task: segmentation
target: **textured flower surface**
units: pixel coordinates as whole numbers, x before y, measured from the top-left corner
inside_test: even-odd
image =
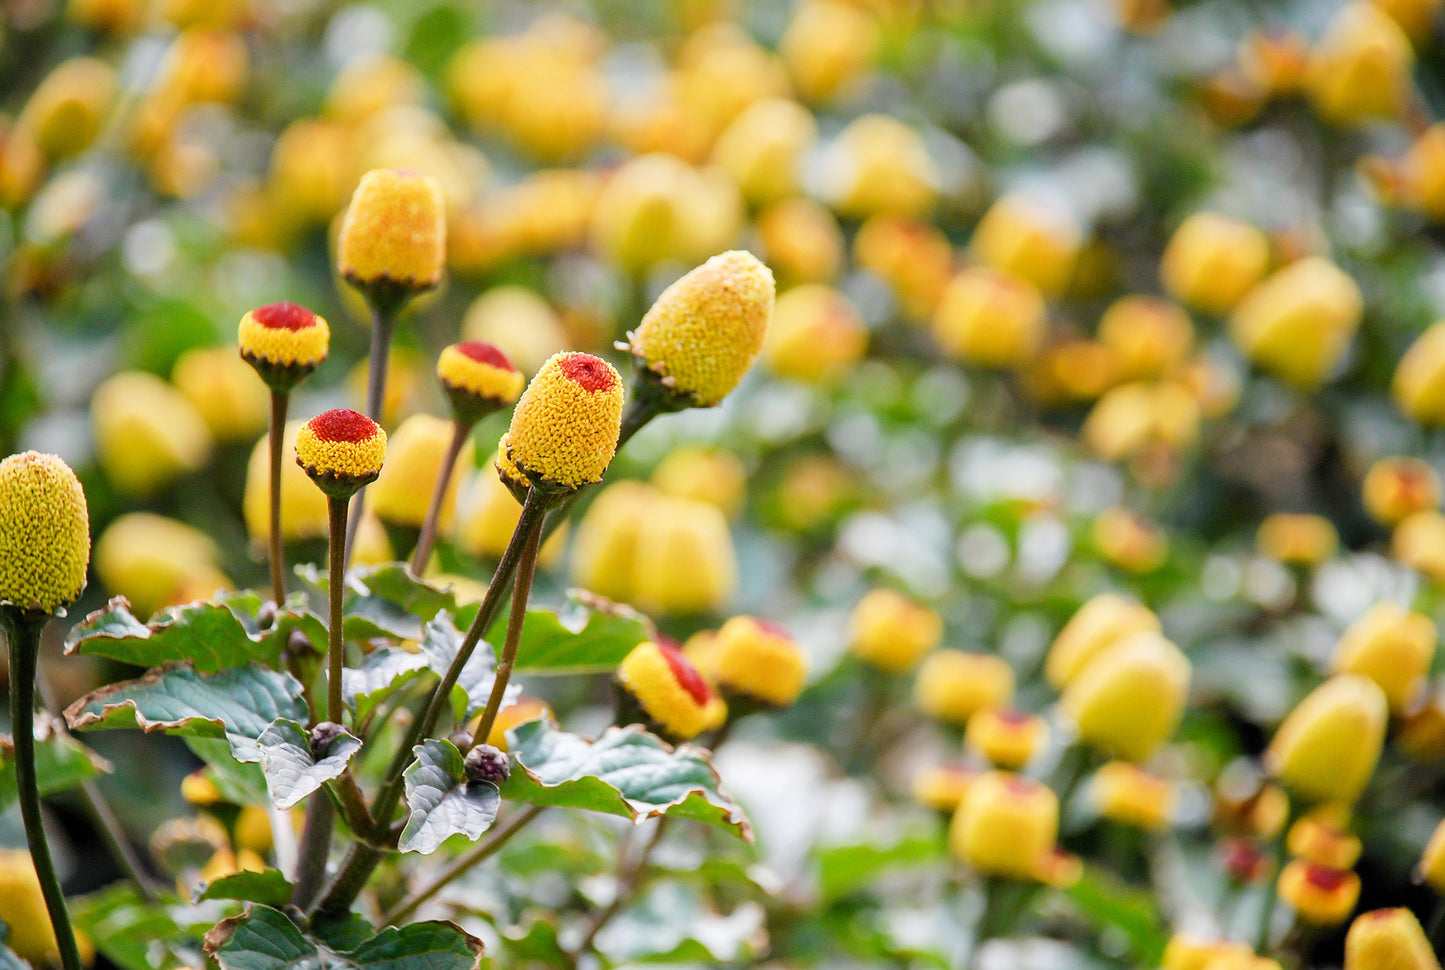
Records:
[[[614,367],[599,358],[583,353],[560,353],[549,359],[518,400],[505,441],[504,453],[525,476],[570,490],[600,481],[617,449],[623,402],[623,385]]]
[[[73,470],[58,456],[28,452],[10,456],[0,463],[0,600],[24,609],[53,613],[76,599],[84,588],[90,552],[90,535],[86,496]]]
[[[645,713],[673,736],[682,740],[690,739],[710,727],[713,713],[710,709],[713,696],[702,676],[677,648],[669,644],[648,641],[640,644],[630,652],[617,669],[617,681],[637,702]]]
[[[429,289],[440,282],[446,256],[446,219],[441,186],[435,178],[413,172],[376,169],[363,175],[344,217],[338,247],[338,264],[342,277],[359,286],[387,283],[414,289]]]
[[[314,367],[326,358],[329,347],[330,331],[326,320],[304,307],[290,302],[280,302],[263,306],[244,314],[238,327],[238,344],[242,356],[250,360],[286,367]]]
[[[630,339],[630,352],[648,368],[669,382],[675,391],[692,397],[699,406],[715,406],[738,384],[760,351],[774,304],[775,284],[770,269],[746,251],[732,251],[716,255],[669,286],[651,307]]]
[[[447,390],[454,395],[459,392],[499,406],[514,402],[520,394],[525,384],[525,378],[503,351],[494,344],[484,341],[466,341],[445,347],[438,359],[437,376]]]
[[[350,409],[332,409],[308,421],[297,434],[296,449],[298,463],[313,476],[326,476],[340,479],[373,480],[380,472],[386,453],[387,436],[382,428],[368,417]]]

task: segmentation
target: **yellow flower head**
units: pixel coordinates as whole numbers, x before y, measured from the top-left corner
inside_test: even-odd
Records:
[[[1047,309],[1039,289],[1030,281],[1009,271],[983,266],[970,266],[960,271],[943,289],[932,317],[932,332],[939,345],[951,358],[980,367],[1005,368],[1022,366],[1034,356],[1043,340],[1047,324]]]
[[[1116,594],[1102,593],[1087,601],[1066,624],[1055,639],[1046,660],[1045,673],[1048,682],[1057,689],[1062,689],[1109,647],[1132,634],[1143,632],[1157,632],[1162,628],[1158,617],[1145,606]]]
[[[1262,554],[1283,563],[1310,566],[1317,565],[1332,556],[1338,547],[1338,534],[1333,524],[1323,516],[1301,513],[1278,513],[1267,516],[1257,531],[1257,546]]]
[[[1132,510],[1124,507],[1114,507],[1106,510],[1096,517],[1091,528],[1093,542],[1103,558],[1112,564],[1135,574],[1147,574],[1160,568],[1168,558],[1169,546],[1167,533],[1159,526],[1143,518]]]
[[[650,308],[637,329],[629,335],[629,350],[640,365],[655,374],[677,395],[693,406],[714,407],[738,384],[759,353],[774,305],[775,287],[771,271],[751,254],[741,250],[718,254],[670,285]]]
[[[349,409],[333,409],[311,419],[298,431],[296,443],[297,462],[327,495],[334,498],[347,497],[379,476],[386,453],[387,436],[380,426],[364,415]]]
[[[338,263],[341,276],[359,288],[379,287],[402,292],[426,290],[439,284],[445,262],[446,224],[442,189],[436,178],[414,172],[377,169],[363,175],[353,195],[342,224],[338,248]]]
[[[952,649],[934,650],[925,657],[919,668],[914,687],[914,703],[925,713],[951,723],[965,726],[977,712],[1006,705],[1012,700],[1015,688],[1015,678],[1012,668],[1002,658],[992,655],[974,654]]]
[[[1370,2],[1351,2],[1338,11],[1312,52],[1305,79],[1307,92],[1318,114],[1327,121],[1345,124],[1359,124],[1373,120],[1399,117],[1406,110],[1411,94],[1414,53],[1408,36],[1389,15]]]
[[[501,407],[515,402],[523,390],[525,378],[503,351],[494,344],[484,341],[466,341],[445,347],[438,360],[437,376],[461,420],[474,421]]]
[[[573,583],[609,599],[625,602],[633,599],[633,564],[639,536],[657,497],[656,491],[644,483],[633,480],[624,480],[608,486],[597,495],[583,515],[572,552],[571,571]]]
[[[1392,383],[1392,394],[1401,411],[1420,423],[1433,426],[1445,423],[1445,322],[1437,322],[1424,331],[1409,347],[1397,366]]]
[[[1286,847],[1290,855],[1307,861],[1339,870],[1352,869],[1362,850],[1361,840],[1348,831],[1349,811],[1338,804],[1325,804],[1309,811],[1292,825],[1287,835]]]
[[[994,706],[979,710],[968,719],[965,737],[966,748],[982,757],[996,768],[1018,770],[1028,763],[1047,742],[1050,734],[1047,723],[1043,719],[1028,713],[1000,706]]]
[[[898,593],[887,589],[875,589],[866,594],[854,608],[850,620],[850,642],[853,652],[868,664],[889,672],[898,673],[908,670],[941,641],[943,633],[943,621],[937,612]]]
[[[623,385],[615,369],[604,360],[585,353],[563,352],[549,359],[523,392],[514,411],[502,452],[533,483],[571,491],[601,480],[617,449],[623,402]]]
[[[709,662],[703,671],[724,691],[743,695],[774,707],[784,707],[792,704],[802,690],[807,676],[807,657],[786,631],[770,623],[743,615],[729,620],[719,629],[707,654]]]
[[[327,534],[328,523],[326,498],[312,485],[303,469],[294,462],[283,460],[281,472],[281,516],[280,529],[283,539],[288,542],[323,537]],[[270,479],[269,474],[270,453],[268,437],[264,436],[256,442],[247,465],[243,502],[243,513],[248,533],[255,542],[263,544],[268,540],[270,529],[269,502]],[[283,450],[293,452],[303,422],[291,421],[286,424],[283,434]]]
[[[1214,314],[1227,313],[1263,277],[1269,267],[1270,255],[1268,239],[1257,227],[1216,213],[1200,212],[1188,217],[1172,235],[1162,257],[1160,273],[1165,289],[1173,296],[1195,309]]]
[[[183,394],[155,375],[128,370],[112,376],[94,390],[90,409],[99,461],[111,482],[126,495],[148,495],[184,474],[195,471],[208,461],[214,442],[203,417]]]
[[[848,298],[834,288],[821,284],[805,284],[788,289],[777,299],[774,313],[766,334],[762,354],[765,364],[777,375],[811,383],[829,384],[849,373],[865,353],[868,342],[867,328],[859,311]]]
[[[18,956],[38,966],[58,966],[60,962],[59,950],[32,858],[26,850],[0,850],[0,917],[10,930],[4,944]],[[94,954],[88,939],[76,934],[83,961],[88,965]]]
[[[725,516],[716,507],[702,502],[659,496],[644,513],[643,526],[646,530],[635,543],[630,566],[634,602],[643,609],[666,614],[710,613],[721,609],[731,597],[736,586],[738,569],[735,549]]]
[[[1363,310],[1363,296],[1354,279],[1323,257],[1306,257],[1279,270],[1251,289],[1234,309],[1230,322],[1230,338],[1255,364],[1298,388],[1311,391],[1322,384],[1342,359],[1357,330]]]
[[[1368,677],[1383,689],[1392,713],[1400,714],[1413,708],[1422,694],[1436,649],[1437,631],[1434,623],[1424,614],[1408,611],[1393,602],[1381,602],[1374,605],[1342,634],[1331,664],[1335,672],[1358,674]]]
[[[1035,880],[1045,862],[1054,852],[1059,820],[1058,798],[1050,788],[1027,777],[1007,772],[993,771],[986,774],[971,783],[950,825],[949,842],[953,855],[983,874],[1021,880]]]
[[[238,327],[238,343],[241,356],[256,369],[267,383],[283,389],[291,386],[326,359],[329,349],[329,326],[325,320],[308,309],[295,303],[281,302],[260,307],[245,314]]]
[[[1171,375],[1184,364],[1194,344],[1193,323],[1182,309],[1169,301],[1151,296],[1131,295],[1123,297],[1111,304],[1100,319],[1097,335],[1099,341],[1116,351],[1124,380],[1150,379]]]
[[[90,537],[86,497],[78,479],[62,458],[31,451],[7,457],[0,464],[0,601],[27,610],[54,614],[79,596],[85,585],[90,549]]]
[[[1112,761],[1101,767],[1095,775],[1090,786],[1090,795],[1097,810],[1101,816],[1115,822],[1149,830],[1159,830],[1168,826],[1175,810],[1176,792],[1173,784],[1128,762]]]
[[[214,541],[202,532],[182,522],[145,512],[121,515],[110,523],[95,542],[94,559],[97,578],[111,594],[127,597],[137,615],[143,618],[161,608],[211,594],[231,584],[219,570],[219,551]],[[211,589],[201,589],[209,583]]]
[[[957,810],[973,781],[980,777],[980,773],[962,765],[940,765],[925,769],[914,776],[911,789],[914,800],[925,806],[951,815]]]
[[[1391,556],[1399,562],[1420,572],[1436,584],[1445,583],[1445,514],[1434,510],[1416,512],[1402,520],[1395,528],[1391,542]]]
[[[269,396],[265,387],[257,383],[250,367],[229,348],[214,346],[193,348],[178,357],[172,372],[172,382],[195,407],[217,439],[230,441],[249,440],[265,429],[269,410]]]
[[[1047,294],[1057,294],[1065,288],[1073,277],[1081,243],[1081,231],[1069,214],[1044,200],[1020,195],[1007,195],[997,200],[979,221],[969,245],[969,256],[984,265],[1026,279]]]
[[[1419,866],[1420,875],[1437,895],[1445,896],[1445,821],[1442,821],[1435,829],[1423,852]]]
[[[748,473],[746,466],[736,454],[719,448],[703,446],[687,446],[672,451],[656,468],[651,477],[651,484],[665,495],[712,504],[731,518],[741,510],[745,498]]]
[[[667,643],[646,641],[637,645],[623,660],[616,672],[617,683],[640,708],[642,713],[668,736],[685,742],[713,725],[716,714],[713,695],[703,677],[675,646]]]
[[[506,732],[521,724],[535,720],[552,717],[552,710],[546,702],[533,698],[523,698],[499,711],[489,734],[486,742],[504,752],[509,750]]]
[[[1410,910],[1402,908],[1376,910],[1362,914],[1352,924],[1345,941],[1345,970],[1440,970],[1441,965],[1418,920]]]
[[[1388,704],[1383,690],[1371,680],[1360,675],[1340,674],[1320,685],[1294,708],[1279,727],[1265,756],[1265,765],[1293,793],[1309,801],[1354,802],[1373,775],[1381,752],[1388,719]]]
[[[1383,525],[1390,526],[1417,512],[1436,509],[1440,505],[1442,490],[1440,478],[1432,466],[1421,459],[1405,456],[1383,458],[1372,464],[1365,476],[1362,486],[1363,504],[1371,517]]]
[[[1360,890],[1360,877],[1348,870],[1340,870],[1295,858],[1283,868],[1278,879],[1278,896],[1292,907],[1302,922],[1318,926],[1332,926],[1343,922],[1355,908]]]
[[[1191,678],[1191,665],[1175,645],[1156,632],[1142,632],[1120,641],[1102,653],[1068,684],[1061,698],[1061,710],[1073,721],[1083,742],[1129,761],[1144,761],[1173,734],[1182,717]]]
[[[1160,970],[1205,970],[1211,962],[1222,956],[1250,958],[1254,955],[1248,946],[1238,942],[1204,940],[1177,933],[1170,939],[1161,962]]]

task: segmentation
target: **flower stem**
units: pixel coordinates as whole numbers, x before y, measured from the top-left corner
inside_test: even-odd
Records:
[[[425,568],[437,536],[442,504],[459,455],[472,428],[472,423],[455,420],[452,440],[440,468],[427,514],[415,547],[410,571],[419,578]]]
[[[345,652],[343,614],[343,599],[346,563],[344,538],[347,528],[348,500],[328,497],[329,529],[329,626],[327,719],[338,725],[343,724],[344,710],[342,691],[342,676]]]
[[[489,735],[500,709],[515,661],[538,556],[543,521],[540,516],[530,521],[522,554],[518,564],[512,602],[502,654],[497,663],[491,692],[472,741],[473,746],[484,742]],[[533,488],[529,494],[528,503],[537,490]]]
[[[412,758],[414,747],[432,732],[450,701],[451,691],[482,637],[493,621],[520,561],[527,538],[545,518],[551,499],[535,489],[530,492],[508,546],[499,562],[477,614],[446,673],[433,691],[423,714],[413,722],[388,771],[388,782],[373,804],[372,815],[379,833],[387,825],[403,791],[403,771]],[[385,853],[374,846],[358,843],[351,850],[333,882],[319,903],[319,911],[332,916],[346,912]]]
[[[315,792],[308,798],[298,854],[294,888],[291,903],[302,911],[313,901],[323,885],[326,867],[334,825],[335,813],[332,801],[323,792]]]
[[[1284,823],[1272,841],[1269,856],[1274,867],[1265,884],[1265,895],[1261,908],[1255,943],[1255,951],[1262,956],[1268,956],[1273,917],[1278,897],[1278,879],[1288,831],[1297,817],[1294,800],[1290,799],[1290,807]]]
[[[474,866],[496,853],[514,836],[545,810],[546,806],[532,805],[509,821],[506,825],[494,831],[490,837],[466,852],[438,875],[431,883],[391,909],[381,919],[380,926],[394,925],[405,919],[447,885]]]
[[[372,300],[372,322],[368,376],[367,415],[381,425],[390,346],[397,307],[390,305],[390,301]],[[356,493],[353,500],[355,505],[346,533],[344,564],[349,564],[354,548],[356,532],[363,517],[365,501],[365,487]]]
[[[64,970],[82,970],[82,963],[69,918],[63,892],[44,832],[35,758],[34,718],[35,714],[34,698],[41,630],[50,616],[0,606],[0,620],[5,628],[10,647],[10,711],[14,744],[18,798],[29,849],[52,925]]]
[[[1427,936],[1433,948],[1438,952],[1445,951],[1445,895],[1437,899],[1427,923],[1426,930]]]
[[[274,601],[279,612],[285,602],[284,551],[281,527],[281,478],[283,455],[284,430],[289,400],[289,391],[273,389],[271,393],[271,412],[269,436],[270,516],[268,540],[270,573]]]

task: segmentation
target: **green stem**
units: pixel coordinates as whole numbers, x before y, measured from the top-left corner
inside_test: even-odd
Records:
[[[438,875],[431,883],[391,909],[381,918],[380,925],[385,926],[398,924],[447,885],[473,867],[496,853],[513,837],[545,810],[545,806],[533,805],[509,821],[505,826],[495,830],[489,838],[466,852]]]
[[[435,689],[422,716],[414,720],[388,771],[388,782],[373,804],[372,815],[379,832],[387,825],[400,799],[404,786],[403,771],[412,758],[415,746],[433,731],[443,711],[450,703],[451,691],[482,637],[493,621],[522,556],[528,537],[544,519],[549,501],[536,489],[530,491],[508,546],[499,562],[477,614],[452,663]],[[332,884],[320,901],[319,910],[329,915],[339,915],[347,911],[384,855],[384,851],[374,846],[359,843],[353,846]]]
[[[344,710],[342,690],[342,676],[345,655],[343,609],[343,599],[346,563],[344,538],[347,528],[348,500],[328,497],[329,526],[329,624],[327,719],[339,726],[343,724]]]
[[[530,522],[522,554],[518,564],[512,602],[502,654],[497,663],[491,692],[473,737],[472,746],[483,743],[489,735],[501,706],[514,665],[538,556],[543,521],[540,516]],[[528,497],[528,503],[532,502],[537,489],[533,487]]]
[[[414,550],[411,566],[413,576],[421,577],[429,558],[437,535],[441,511],[449,483],[459,455],[466,441],[472,425],[456,419],[451,443],[440,468],[426,516]]]
[[[1427,936],[1436,952],[1445,952],[1445,895],[1437,898],[1426,927]]]
[[[1288,832],[1297,817],[1294,799],[1290,798],[1290,805],[1284,824],[1271,842],[1269,855],[1272,863],[1272,870],[1265,884],[1265,896],[1262,904],[1255,942],[1255,950],[1261,956],[1268,956],[1272,921],[1278,897],[1278,880]]]
[[[390,347],[397,307],[389,301],[372,299],[372,318],[368,378],[367,415],[381,425]],[[344,562],[348,565],[354,550],[356,532],[363,518],[365,499],[365,487],[356,493],[353,500],[355,505],[346,533]]]
[[[294,889],[291,902],[296,907],[304,911],[314,900],[323,885],[334,825],[335,813],[332,801],[322,793],[313,793],[308,799],[298,855]]]
[[[279,612],[285,602],[284,549],[281,527],[281,479],[283,455],[284,431],[290,394],[286,391],[273,388],[271,392],[271,412],[269,436],[270,456],[270,528],[268,540],[270,574],[274,601]]]
[[[21,611],[6,605],[0,609],[10,646],[10,711],[14,746],[18,799],[29,848],[53,929],[64,970],[82,970],[82,963],[69,918],[62,888],[44,832],[35,757],[34,719],[35,713],[34,699],[41,631],[49,615]]]

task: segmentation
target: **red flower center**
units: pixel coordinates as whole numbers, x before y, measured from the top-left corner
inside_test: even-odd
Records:
[[[494,344],[486,341],[465,341],[455,345],[456,349],[465,356],[475,361],[493,366],[508,371],[513,371],[517,369],[504,352]]]
[[[341,408],[325,412],[312,419],[308,425],[319,440],[333,442],[346,442],[355,443],[364,441],[374,436],[378,429],[378,425],[368,417],[354,410]]]
[[[284,301],[263,306],[252,311],[252,317],[263,326],[270,329],[283,329],[291,331],[298,331],[315,326],[317,317],[313,312],[298,304]]]
[[[1314,886],[1326,892],[1334,892],[1341,888],[1348,880],[1349,873],[1316,864],[1310,864],[1307,868],[1305,874],[1305,880]]]
[[[584,353],[573,353],[564,357],[560,363],[563,375],[589,392],[598,392],[610,390],[617,382],[614,373],[600,358]]]
[[[781,626],[773,621],[755,618],[754,621],[760,630],[773,636],[781,639],[788,640],[792,639],[788,631]]]
[[[657,647],[668,664],[676,680],[690,695],[699,706],[706,705],[710,697],[710,691],[706,683],[697,670],[678,649],[666,643],[658,643]]]
[[[1032,715],[1026,712],[1012,709],[999,709],[994,711],[994,715],[1001,724],[1011,727],[1022,727],[1030,723],[1032,719]]]

